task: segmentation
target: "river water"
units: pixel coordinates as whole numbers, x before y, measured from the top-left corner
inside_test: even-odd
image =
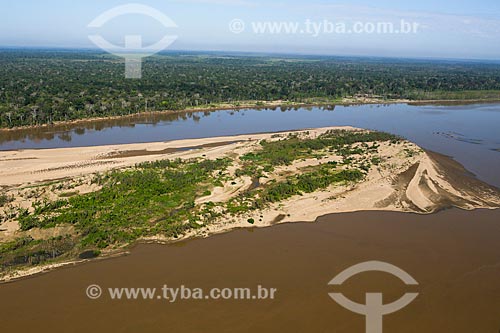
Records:
[[[420,293],[415,301],[400,311],[383,317],[384,332],[484,332],[498,333],[500,328],[500,211],[464,211],[453,209],[426,216],[385,212],[362,212],[324,216],[315,223],[284,224],[264,229],[237,230],[205,239],[190,240],[170,245],[137,245],[129,255],[65,268],[0,286],[0,318],[2,331],[47,332],[341,332],[349,333],[364,332],[365,318],[341,307],[328,296],[328,292],[341,292],[358,303],[364,303],[366,292],[383,292],[384,303],[395,301],[408,291]],[[286,130],[322,126],[347,125],[382,130],[402,135],[425,148],[452,156],[485,181],[500,187],[500,130],[500,104],[459,106],[410,106],[406,105],[337,107],[333,110],[317,108],[292,110],[245,110],[182,114],[137,119],[133,126],[130,119],[103,123],[1,134],[0,149],[46,148],[164,140]],[[213,288],[254,288],[259,285],[278,289],[275,300],[185,300],[172,303],[162,299],[138,300],[111,300],[106,294],[107,288],[124,287],[160,288],[166,284],[170,287]],[[382,273],[364,273],[350,279],[341,287],[327,286],[330,280],[347,267],[370,260],[384,261],[400,267],[416,279],[419,286],[407,286],[391,275]],[[96,283],[105,291],[101,298],[93,301],[86,296],[86,288]]]
[[[481,179],[500,188],[500,177],[497,170],[500,169],[500,104],[483,104],[459,106],[450,106],[393,104],[384,105],[336,106],[332,108],[321,108],[317,107],[292,109],[279,108],[259,110],[255,109],[167,114],[153,114],[146,116],[91,122],[75,125],[68,125],[0,133],[0,150],[73,147],[144,142],[166,141],[190,138],[198,138],[321,127],[347,125],[364,128],[385,131],[403,136],[424,148],[453,157]]]

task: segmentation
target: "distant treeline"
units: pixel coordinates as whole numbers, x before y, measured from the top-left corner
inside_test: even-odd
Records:
[[[166,110],[176,110],[244,101],[268,101],[281,100],[300,103],[315,100],[334,101],[344,97],[361,96],[376,96],[382,99],[500,99],[500,64],[456,61],[430,61],[362,58],[320,57],[286,57],[226,56],[217,54],[169,53],[147,58],[143,66],[143,78],[139,80],[129,80],[124,78],[124,63],[122,59],[98,51],[67,51],[1,50],[0,55],[0,127],[9,127],[44,124],[56,121],[122,115],[145,111]]]

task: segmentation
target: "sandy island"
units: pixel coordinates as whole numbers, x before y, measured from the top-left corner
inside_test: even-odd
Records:
[[[456,207],[469,210],[479,208],[495,209],[500,207],[500,191],[478,180],[459,164],[446,156],[424,151],[414,144],[406,141],[395,144],[381,142],[377,154],[382,162],[376,167],[370,168],[364,180],[358,183],[335,186],[308,194],[298,195],[270,206],[261,211],[221,218],[215,222],[187,233],[181,238],[204,237],[237,228],[250,227],[265,227],[280,223],[299,221],[313,221],[326,214],[373,210],[407,212],[423,214],[432,213],[445,208]],[[338,126],[299,131],[184,140],[165,142],[54,149],[9,151],[0,152],[0,184],[2,192],[16,199],[10,204],[28,208],[39,195],[56,200],[60,194],[48,185],[59,181],[70,182],[78,180],[78,185],[72,190],[80,194],[99,190],[98,186],[85,181],[96,174],[113,169],[128,168],[142,162],[178,158],[182,159],[236,157],[258,149],[261,140],[278,140],[291,133],[299,133],[314,138]],[[321,159],[308,159],[296,161],[291,165],[280,167],[268,177],[259,179],[256,185],[255,180],[247,176],[234,177],[233,181],[214,188],[209,196],[198,198],[196,204],[201,205],[208,202],[224,202],[255,186],[264,186],[269,182],[324,163],[340,160],[340,156],[333,154]],[[16,220],[8,220],[0,224],[0,243],[25,235],[42,239],[73,232],[71,226],[20,231]],[[58,264],[38,267],[8,275],[4,279],[27,275],[62,265]],[[160,235],[143,239],[141,241],[168,242],[173,240]],[[30,198],[27,194],[34,186],[45,190]],[[228,171],[233,174],[239,167],[237,161]],[[255,218],[255,224],[248,224],[248,218]],[[0,213],[4,215],[6,208],[0,206]],[[351,127],[341,127],[348,130],[358,130]]]

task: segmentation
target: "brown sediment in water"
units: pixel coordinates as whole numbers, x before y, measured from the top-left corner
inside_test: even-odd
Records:
[[[282,224],[272,228],[239,230],[205,239],[191,240],[168,246],[152,245],[139,245],[132,250],[130,255],[111,260],[90,262],[11,283],[0,285],[0,313],[2,317],[2,329],[6,331],[75,332],[156,332],[165,330],[175,332],[364,332],[365,318],[348,311],[329,298],[328,292],[341,292],[354,301],[364,303],[365,292],[383,292],[385,304],[398,299],[406,292],[419,292],[417,299],[402,310],[383,317],[384,332],[452,332],[456,333],[497,332],[500,327],[498,312],[500,305],[500,224],[500,210],[478,210],[471,212],[453,209],[429,215],[388,212],[361,212],[329,215],[319,218],[317,223]],[[172,303],[162,300],[113,301],[104,296],[97,300],[89,300],[84,293],[90,284],[98,284],[104,289],[114,287],[144,287],[161,288],[165,283],[170,287],[213,288],[258,287],[278,288],[275,300],[185,300]],[[416,279],[419,286],[406,286],[396,278],[384,273],[364,273],[350,279],[341,287],[332,287],[327,284],[334,276],[352,265],[371,260],[379,260],[398,266]]]
[[[453,159],[448,156],[431,151],[426,151],[430,158],[436,162],[441,172],[447,175],[454,186],[459,187],[465,187],[469,188],[483,191],[488,192],[492,191],[492,194],[498,194],[499,192],[495,190],[496,188],[483,182],[476,178],[474,174],[465,169],[462,165]]]

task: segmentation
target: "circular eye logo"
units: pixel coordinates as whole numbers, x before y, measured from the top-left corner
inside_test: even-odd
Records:
[[[366,304],[360,304],[352,301],[340,293],[329,293],[330,297],[343,307],[355,313],[366,316],[366,333],[382,333],[383,321],[383,316],[400,310],[410,304],[418,295],[418,293],[407,293],[397,301],[389,304],[383,304],[383,295],[380,293],[366,293]],[[397,277],[407,285],[418,285],[417,281],[406,272],[395,266],[384,262],[376,261],[370,261],[353,266],[343,271],[330,281],[328,285],[341,285],[351,277],[364,272],[375,271],[385,272],[393,275]]]
[[[136,79],[142,77],[142,59],[155,54],[165,49],[173,43],[179,37],[167,35],[155,44],[147,46],[142,46],[142,36],[138,35],[128,35],[124,36],[125,40],[125,46],[121,47],[113,44],[106,40],[100,35],[89,35],[88,38],[97,46],[107,52],[117,56],[125,58],[125,77]],[[134,14],[139,14],[151,17],[159,22],[166,28],[177,28],[175,22],[163,13],[156,9],[142,4],[128,4],[115,7],[103,13],[93,20],[88,26],[90,28],[99,28],[103,26],[112,19],[125,15]]]

